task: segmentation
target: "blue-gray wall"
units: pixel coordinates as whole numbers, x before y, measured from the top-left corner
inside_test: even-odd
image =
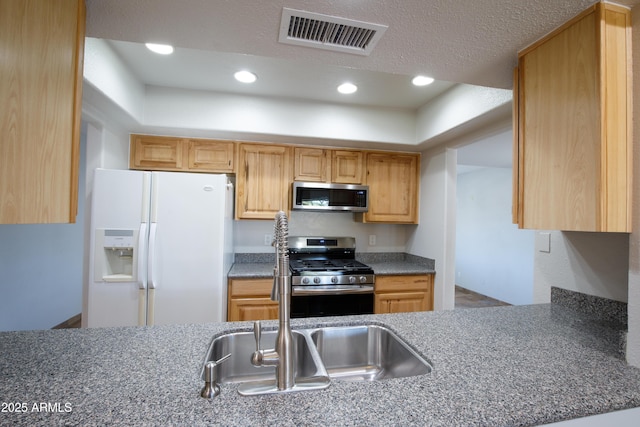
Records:
[[[456,285],[513,304],[533,304],[534,231],[530,230],[520,230],[511,221],[511,168],[484,168],[474,171],[458,175],[457,182],[456,255]]]
[[[85,182],[84,166],[86,134],[83,129],[81,139],[79,205],[77,220],[75,224],[0,225],[0,331],[16,330],[48,329],[82,312],[82,274]]]

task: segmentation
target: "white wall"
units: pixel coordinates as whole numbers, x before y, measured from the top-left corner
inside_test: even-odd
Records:
[[[418,114],[416,132],[417,141],[426,141],[446,134],[452,130],[463,126],[480,118],[495,109],[506,104],[510,104],[513,91],[461,84],[454,87],[433,101],[419,109]]]
[[[145,104],[144,125],[152,127],[177,128],[208,130],[225,134],[247,134],[274,135],[276,141],[283,137],[356,141],[387,143],[393,145],[411,145],[415,143],[415,115],[413,111],[387,108],[375,108],[259,97],[148,86],[146,91]]]
[[[143,117],[145,90],[144,85],[140,83],[136,76],[126,67],[105,40],[93,38],[85,38],[84,63],[83,75],[85,84],[89,84],[110,98],[112,102],[136,120],[141,121]]]
[[[75,224],[38,224],[0,225],[0,299],[0,331],[42,329],[48,329],[80,313],[82,308],[82,271],[84,212],[85,203],[83,197],[85,185],[84,177],[80,173],[78,213]],[[84,155],[86,144],[86,127],[83,126],[81,136],[80,170],[84,169]]]
[[[410,231],[407,247],[407,252],[435,260],[434,310],[454,309],[455,293],[454,269],[455,247],[455,226],[456,150],[443,147],[438,147],[422,153],[422,162],[420,184],[420,198],[421,202],[419,220],[419,225]]]
[[[550,298],[550,286],[556,287],[623,302],[627,302],[629,261],[629,235],[621,233],[591,233],[550,231],[551,238],[550,252],[535,251],[535,262],[534,276],[536,303],[548,302]]]
[[[519,230],[517,225],[512,224],[511,212],[512,190],[512,170],[508,168],[484,168],[470,172],[459,174],[457,180],[456,252],[455,256],[456,284],[465,288],[514,305],[533,304],[533,266],[534,232],[530,230]]]

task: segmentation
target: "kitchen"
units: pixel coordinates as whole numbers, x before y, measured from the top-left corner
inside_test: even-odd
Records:
[[[386,240],[378,238],[379,247],[388,247],[392,250],[402,250],[438,260],[447,260],[447,250],[451,249],[442,243],[452,231],[445,220],[447,216],[445,212],[424,209],[423,201],[419,227],[407,226],[412,231],[404,231],[408,237],[397,239],[396,233],[383,226],[381,231],[376,230],[372,233],[365,231],[363,235],[393,236]],[[442,146],[423,152],[423,158],[429,159],[423,166],[423,176],[429,176],[421,184],[421,198],[437,206],[446,206],[448,202],[440,189],[447,186],[447,177],[441,172],[451,167],[453,152],[443,151]],[[97,140],[101,143],[109,143],[109,139],[117,141],[117,145],[110,145],[110,149],[102,155],[104,160],[103,166],[119,168],[126,168],[126,161],[128,152],[126,130],[118,129],[103,129],[101,134],[96,134],[96,127],[87,127],[87,139]],[[452,308],[452,286],[443,284],[452,283],[452,266],[443,262],[437,266],[439,283],[436,287],[435,303],[437,309]],[[160,116],[152,125],[158,128],[166,123],[172,124],[169,118],[176,119],[181,111],[169,110],[168,91],[157,90],[150,93],[154,100],[170,117]],[[235,251],[242,252],[247,248],[262,249],[263,230],[269,226],[259,223],[247,225],[253,228],[247,239]],[[633,316],[634,298],[633,292],[636,267],[632,262],[630,266],[629,290],[630,318]],[[458,88],[458,93],[464,94],[467,89],[467,101],[480,99],[485,100],[488,96],[483,98],[483,90],[474,88]],[[502,107],[502,112],[510,111],[510,97],[497,99],[496,103],[484,107],[491,112],[495,112],[496,107]],[[601,289],[592,290],[591,277],[587,276],[583,282],[577,280],[576,286],[586,287],[583,291],[597,295],[608,292]],[[581,245],[599,245],[603,239],[607,243],[608,237],[584,237]],[[564,247],[563,236],[554,232],[552,246],[558,244]],[[629,335],[630,349],[632,353],[634,336],[633,321],[631,321]],[[442,129],[423,130],[425,134],[436,135],[443,133]],[[349,228],[350,219],[340,219],[345,229]],[[555,270],[551,272],[561,276],[566,275],[565,270]],[[5,251],[9,255],[17,248],[14,244]],[[433,236],[427,241],[418,237],[423,234]],[[544,280],[553,281],[547,274],[541,274]],[[11,242],[20,242],[20,236],[15,236]],[[636,247],[632,241],[630,245],[632,254]],[[617,249],[621,245],[613,241],[612,246]],[[96,146],[88,146],[86,150],[94,150]],[[544,294],[538,302],[546,302]],[[627,356],[632,364],[633,354]],[[53,241],[50,245],[56,247],[57,242]],[[434,106],[434,111],[440,111],[438,107]],[[491,123],[483,129],[491,128]],[[608,272],[602,272],[605,278]],[[99,116],[100,111],[93,114]],[[370,134],[369,139],[375,139]],[[90,115],[92,111],[84,113]],[[164,98],[166,103],[161,103]]]

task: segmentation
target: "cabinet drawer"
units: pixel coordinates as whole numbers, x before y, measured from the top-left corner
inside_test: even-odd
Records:
[[[375,291],[380,292],[414,291],[429,291],[433,283],[433,277],[432,273],[427,275],[376,276]]]
[[[243,280],[231,280],[229,286],[229,297],[269,296],[271,295],[273,284],[273,279],[250,279],[246,280],[242,279]]]
[[[248,321],[263,320],[278,319],[278,303],[272,301],[268,298],[242,298],[240,299],[233,299],[229,301],[228,314],[228,321]]]

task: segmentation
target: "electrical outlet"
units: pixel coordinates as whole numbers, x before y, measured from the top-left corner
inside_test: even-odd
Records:
[[[376,244],[376,235],[369,235],[369,246],[375,246]]]
[[[270,234],[265,234],[264,237],[264,245],[267,246],[271,246],[273,240],[273,236]]]

